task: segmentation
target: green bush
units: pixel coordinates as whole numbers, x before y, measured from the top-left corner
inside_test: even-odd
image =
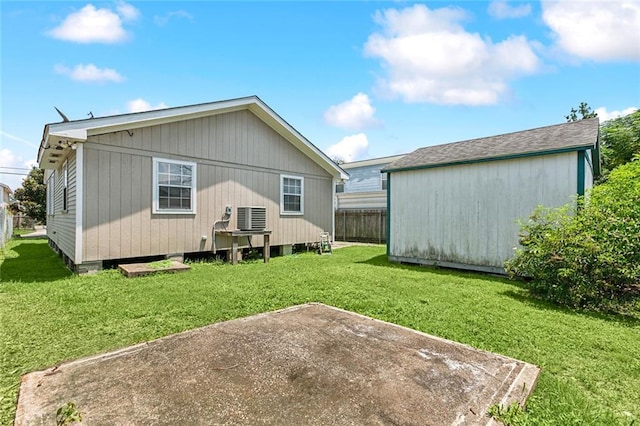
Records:
[[[638,300],[640,293],[640,161],[636,160],[616,168],[605,183],[592,189],[586,199],[580,198],[575,202],[556,209],[538,207],[527,222],[521,222],[520,247],[514,257],[505,263],[505,267],[510,276],[527,278],[529,287],[533,293],[551,301],[576,307],[618,310],[625,305]]]

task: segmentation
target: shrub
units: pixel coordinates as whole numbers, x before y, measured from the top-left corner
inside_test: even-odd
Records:
[[[531,292],[546,299],[570,306],[611,309],[617,309],[628,303],[638,299],[640,292],[640,161],[633,161],[615,169],[604,184],[594,187],[586,199],[578,198],[576,202],[554,209],[539,206],[528,220],[521,223],[520,245],[514,257],[505,263],[505,268],[511,277],[524,277],[530,279],[529,285]]]

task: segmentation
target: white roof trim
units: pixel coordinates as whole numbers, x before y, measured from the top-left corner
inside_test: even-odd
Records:
[[[68,139],[83,142],[81,141],[86,141],[87,137],[87,129],[67,129],[69,130],[50,131],[48,136],[55,136],[61,139]]]
[[[149,111],[50,124],[46,125],[38,156],[40,167],[45,168],[50,160],[50,151],[62,141],[85,142],[89,136],[178,121],[248,109],[333,176],[340,179],[348,179],[349,175],[326,155],[278,115],[257,96],[248,97],[208,103]]]
[[[405,156],[407,154],[402,154],[400,155],[382,157],[356,161],[342,164],[341,167],[348,170],[353,168],[369,166],[376,165],[380,165],[389,164]]]

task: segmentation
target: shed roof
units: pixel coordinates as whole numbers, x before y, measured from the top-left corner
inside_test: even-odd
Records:
[[[599,122],[598,117],[499,135],[421,148],[409,154],[387,166],[382,171],[387,172],[436,167],[458,164],[462,164],[521,157],[573,151],[595,148],[598,140]]]
[[[241,98],[141,112],[46,124],[43,133],[43,137],[39,148],[38,159],[40,167],[46,169],[54,169],[58,167],[71,149],[78,143],[86,142],[91,136],[110,132],[121,131],[148,126],[243,110],[249,110],[273,129],[333,176],[339,179],[348,179],[348,174],[319,149],[282,118],[257,96],[250,96]]]

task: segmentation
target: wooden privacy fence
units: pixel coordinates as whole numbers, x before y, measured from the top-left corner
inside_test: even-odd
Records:
[[[387,214],[386,210],[375,209],[373,210],[337,210],[335,213],[335,240],[340,241],[368,242],[375,243],[386,243],[386,224]]]

